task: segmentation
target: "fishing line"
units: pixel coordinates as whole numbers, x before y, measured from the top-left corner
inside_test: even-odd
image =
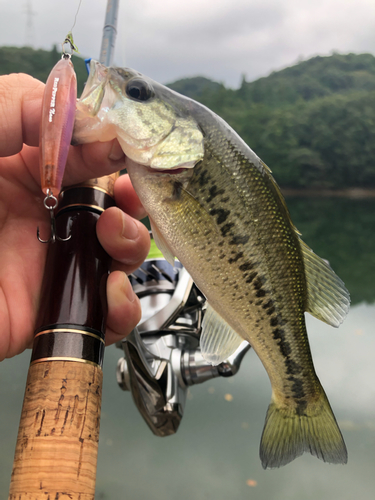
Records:
[[[79,53],[77,46],[74,44],[72,31],[76,24],[78,13],[79,13],[82,2],[82,0],[80,0],[79,3],[77,10],[75,15],[74,22],[70,30],[63,43],[62,44],[63,51],[64,55],[67,51],[63,46],[67,44],[69,47],[70,52],[71,56],[75,52]]]
[[[73,26],[71,27],[70,34],[75,26],[78,14],[81,6],[82,0],[80,0],[79,3],[75,16]]]

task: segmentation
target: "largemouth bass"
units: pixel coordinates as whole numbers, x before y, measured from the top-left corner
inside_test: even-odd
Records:
[[[225,122],[204,106],[178,94],[131,69],[107,68],[93,61],[87,85],[77,105],[74,139],[77,143],[118,139],[127,157],[126,166],[134,187],[150,217],[155,240],[167,259],[173,260],[175,256],[181,261],[207,299],[209,305],[204,318],[201,347],[204,358],[217,365],[235,351],[244,339],[249,342],[263,363],[272,384],[272,396],[260,444],[260,456],[264,469],[285,465],[306,451],[327,462],[347,463],[346,447],[325,393],[315,373],[308,341],[304,315],[305,311],[333,326],[339,326],[349,310],[349,295],[343,283],[326,262],[319,257],[301,240],[300,235],[292,223],[284,200],[270,170]]]

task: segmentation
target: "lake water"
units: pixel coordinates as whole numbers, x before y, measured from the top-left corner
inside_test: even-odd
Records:
[[[303,234],[303,238],[320,256],[329,260],[333,268],[345,282],[352,295],[352,305],[349,315],[339,329],[332,328],[307,315],[307,325],[316,370],[329,398],[348,447],[349,459],[347,466],[326,464],[306,454],[279,470],[263,471],[258,456],[259,444],[271,391],[267,375],[253,351],[249,350],[237,375],[229,379],[216,379],[191,389],[179,431],[173,437],[159,438],[153,436],[134,406],[131,395],[118,389],[115,377],[116,364],[122,352],[112,346],[106,350],[96,500],[176,500],[228,500],[311,500],[373,500],[375,492],[375,208],[375,200],[309,199],[289,198],[287,202],[295,225]],[[0,363],[0,498],[7,498],[11,470],[30,352]]]

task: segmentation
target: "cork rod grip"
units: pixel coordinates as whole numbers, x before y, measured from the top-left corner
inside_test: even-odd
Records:
[[[102,370],[97,366],[87,363],[67,361],[46,362],[32,364],[29,369],[11,480],[9,500],[63,499],[76,500],[94,500],[96,472],[100,417],[102,382]]]

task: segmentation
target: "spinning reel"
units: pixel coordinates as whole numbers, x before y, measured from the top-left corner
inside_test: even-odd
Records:
[[[124,356],[117,363],[117,382],[124,391],[131,391],[135,404],[153,433],[158,436],[166,436],[176,433],[182,418],[189,386],[200,384],[216,377],[230,377],[237,373],[243,358],[251,346],[245,340],[231,357],[217,366],[212,366],[203,359],[199,345],[203,317],[205,313],[206,303],[205,297],[196,286],[185,268],[177,260],[174,267],[162,258],[152,258],[145,261],[130,277],[134,291],[140,299],[142,307],[142,319],[130,335],[116,345],[123,350]]]

